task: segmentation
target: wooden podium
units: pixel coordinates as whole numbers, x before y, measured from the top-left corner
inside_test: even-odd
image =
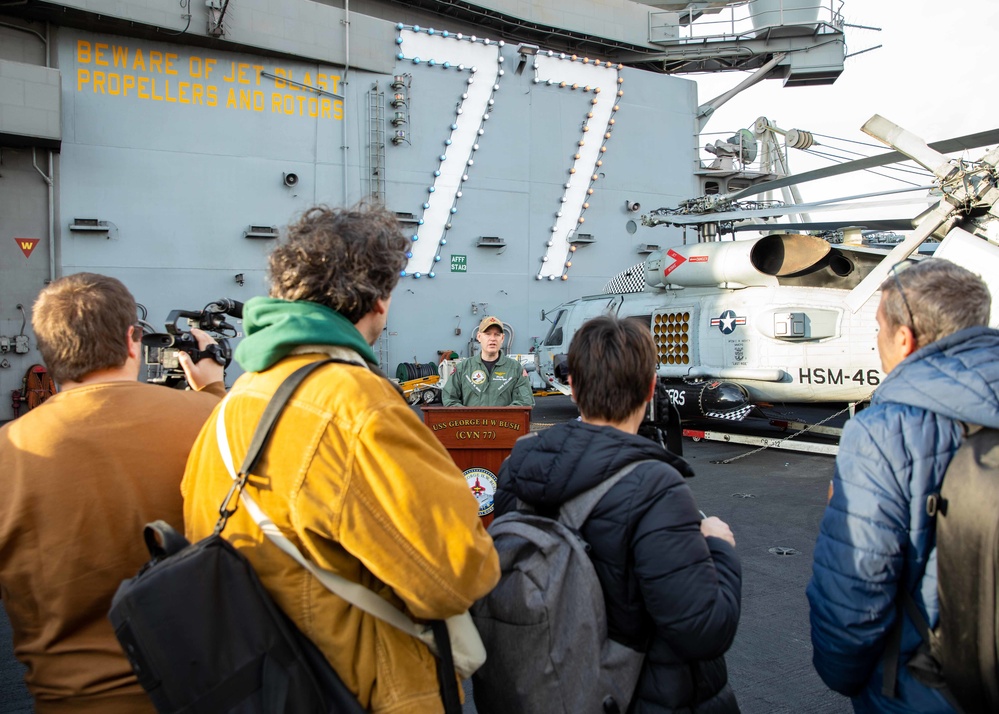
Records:
[[[456,464],[464,472],[467,481],[480,506],[479,514],[486,526],[493,520],[493,498],[496,488],[496,479],[502,462],[509,454],[516,440],[530,432],[531,407],[525,406],[495,407],[458,407],[422,406],[424,422],[448,451]]]

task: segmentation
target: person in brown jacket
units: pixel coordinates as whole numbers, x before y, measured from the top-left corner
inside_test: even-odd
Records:
[[[0,597],[12,624],[15,656],[28,668],[25,678],[38,714],[132,714],[156,711],[136,679],[106,616],[120,581],[134,576],[149,557],[141,535],[145,523],[161,518],[180,530],[183,526],[180,484],[187,456],[201,426],[224,393],[222,366],[207,358],[193,365],[187,355],[180,357],[190,384],[201,391],[183,391],[137,382],[143,354],[135,299],[117,278],[81,272],[56,280],[41,292],[33,308],[32,323],[41,356],[61,391],[0,430]],[[204,332],[193,331],[201,349],[215,341]]]

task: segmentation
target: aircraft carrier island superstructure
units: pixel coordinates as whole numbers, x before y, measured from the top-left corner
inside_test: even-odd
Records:
[[[265,292],[265,258],[284,224],[312,204],[350,205],[365,198],[382,202],[397,214],[412,242],[411,257],[394,295],[387,330],[375,348],[389,374],[402,362],[435,362],[442,351],[468,355],[480,317],[495,313],[509,324],[508,351],[526,353],[548,330],[540,311],[592,292],[660,246],[681,240],[679,229],[642,227],[640,210],[676,203],[702,191],[698,133],[711,108],[699,105],[695,83],[678,72],[760,69],[790,85],[832,82],[842,69],[844,47],[838,1],[753,0],[757,22],[744,32],[722,17],[746,2],[669,2],[651,6],[625,0],[538,1],[378,0],[323,2],[308,0],[27,0],[0,7],[0,421],[15,416],[10,397],[39,358],[30,325],[30,310],[39,290],[53,278],[83,270],[110,274],[122,279],[147,311],[147,321],[160,330],[171,309],[197,310],[221,297],[242,301]]]

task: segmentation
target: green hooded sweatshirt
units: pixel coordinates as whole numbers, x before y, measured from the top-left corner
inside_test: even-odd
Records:
[[[370,346],[353,324],[335,310],[316,303],[304,301],[290,301],[266,297],[254,297],[245,303],[243,314],[245,337],[236,348],[234,356],[239,365],[247,372],[258,372],[266,370],[286,356],[295,348],[302,345],[329,345],[345,347],[354,351],[371,365],[377,365],[378,361]]]

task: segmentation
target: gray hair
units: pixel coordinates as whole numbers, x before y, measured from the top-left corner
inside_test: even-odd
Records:
[[[939,258],[929,258],[922,261],[899,264],[881,285],[883,314],[890,327],[909,326],[914,333],[918,349],[961,330],[976,326],[987,326],[991,310],[991,295],[985,282],[972,272],[947,260]]]

